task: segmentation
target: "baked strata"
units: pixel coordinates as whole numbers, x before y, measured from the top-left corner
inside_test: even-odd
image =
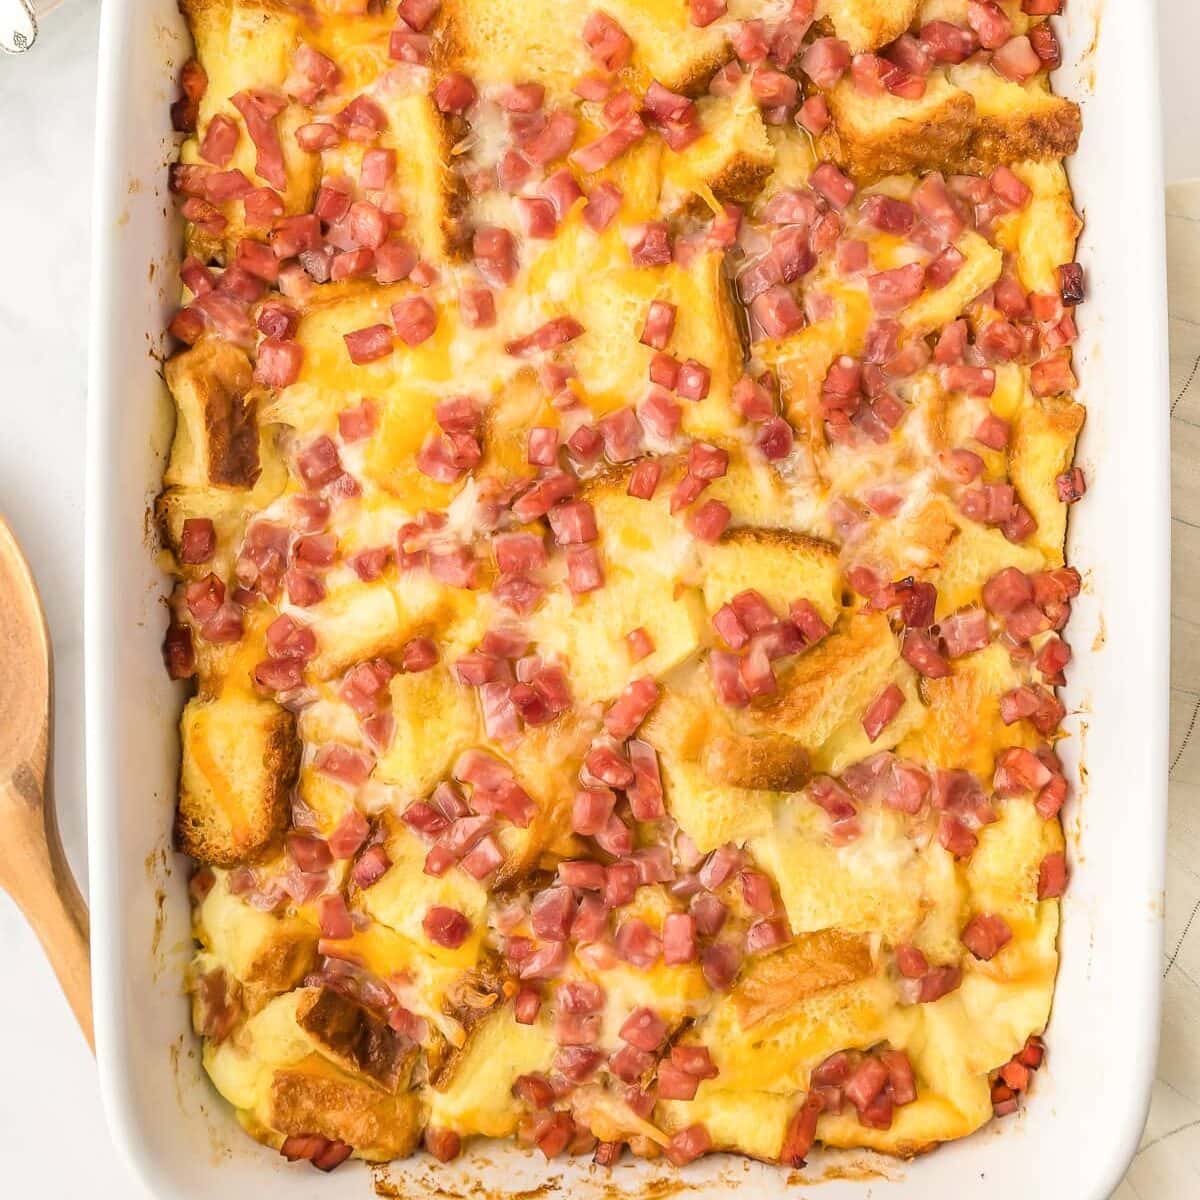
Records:
[[[185,139],[170,178],[186,219],[182,293],[166,375],[179,420],[158,510],[176,578],[165,652],[170,673],[195,685],[183,714],[177,844],[195,860],[193,1010],[208,1075],[254,1138],[321,1168],[427,1152],[448,1161],[472,1138],[502,1138],[611,1165],[625,1152],[682,1164],[717,1149],[798,1166],[816,1143],[911,1156],[1014,1111],[1042,1058],[1066,865],[1059,813],[1069,786],[1058,756],[1066,623],[1081,577],[1063,562],[1067,508],[1083,494],[1071,352],[1083,282],[1064,158],[1079,137],[1079,109],[1050,90],[1060,0],[400,0],[183,0],[196,45],[172,114]]]

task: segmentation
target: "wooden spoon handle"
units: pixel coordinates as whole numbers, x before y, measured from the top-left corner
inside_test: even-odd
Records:
[[[29,805],[29,820],[17,822],[7,849],[11,855],[8,882],[10,892],[40,940],[90,1048],[94,1051],[88,911],[63,850],[53,800],[49,795],[42,806]]]

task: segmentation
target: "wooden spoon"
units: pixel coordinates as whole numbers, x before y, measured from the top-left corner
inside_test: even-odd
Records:
[[[4,834],[0,860],[0,886],[10,894],[39,937],[89,1045],[94,1049],[91,1003],[88,913],[64,854],[47,777],[51,742],[52,680],[51,646],[38,592],[27,563],[8,524],[0,516],[0,828]]]

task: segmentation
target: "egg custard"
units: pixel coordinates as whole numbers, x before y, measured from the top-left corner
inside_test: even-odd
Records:
[[[1073,398],[1078,222],[1062,160],[1079,138],[1079,109],[1050,90],[1060,0],[182,0],[196,42],[172,114],[184,138],[170,178],[187,225],[168,377],[179,420],[158,510],[176,579],[164,655],[173,677],[194,681],[182,720],[177,844],[194,859],[194,1019],[210,1078],[253,1138],[323,1169],[426,1151],[445,1162],[482,1137],[612,1164],[627,1152],[680,1165],[718,1149],[795,1167],[819,1144],[911,1156],[1016,1110],[1043,1056],[1067,866],[1059,814],[1069,785],[1056,752],[1069,647],[1061,635],[1081,579],[1063,560],[1067,510],[1086,488],[1072,453],[1085,414]]]

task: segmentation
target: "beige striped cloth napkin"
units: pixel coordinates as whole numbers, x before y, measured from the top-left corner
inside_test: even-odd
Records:
[[[1112,1200],[1193,1200],[1200,1195],[1200,181],[1171,185],[1167,190],[1167,237],[1169,292],[1172,466],[1172,519],[1173,555],[1170,790],[1161,1044],[1149,1120],[1136,1158]],[[1133,403],[1154,403],[1155,397],[1136,397]]]

